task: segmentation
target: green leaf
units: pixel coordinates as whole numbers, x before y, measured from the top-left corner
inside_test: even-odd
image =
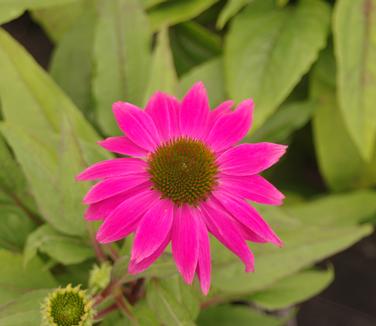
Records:
[[[283,142],[295,131],[303,127],[309,120],[315,108],[315,103],[310,101],[302,101],[300,102],[294,102],[285,104],[272,115],[249,139],[252,142],[264,141],[273,142]]]
[[[65,33],[72,29],[72,25],[77,24],[78,19],[81,19],[81,17],[88,9],[90,12],[90,8],[93,2],[90,0],[76,0],[73,2],[69,2],[65,4],[61,4],[56,6],[32,10],[31,14],[34,20],[35,20],[42,26],[44,30],[53,41],[57,43],[61,40]]]
[[[154,92],[158,91],[162,91],[170,94],[174,94],[176,89],[177,79],[176,73],[172,56],[169,41],[168,33],[166,29],[164,29],[158,33],[157,44],[153,54],[147,89],[144,99],[144,105],[148,99]]]
[[[170,0],[141,0],[142,3],[144,8],[146,9],[150,9],[150,8],[159,4],[167,1],[172,1]]]
[[[244,11],[235,18],[226,39],[225,50],[225,73],[230,97],[240,101],[246,98],[253,97],[257,108],[254,124],[256,130],[272,114],[291,91],[301,78],[308,70],[317,57],[319,51],[325,45],[330,19],[330,13],[329,6],[322,1],[314,0],[301,1],[295,6],[290,6],[283,8],[277,8],[274,0],[255,0]]]
[[[0,31],[0,68],[2,72],[0,76],[0,95],[2,103],[2,109],[6,123],[2,127],[3,134],[14,150],[17,158],[21,165],[37,203],[40,211],[44,218],[60,231],[72,235],[82,235],[86,233],[85,224],[82,216],[83,212],[82,197],[88,188],[87,184],[75,182],[74,176],[87,166],[94,157],[98,160],[110,156],[103,151],[94,151],[91,145],[98,141],[98,136],[90,125],[85,121],[80,113],[46,74],[17,43],[12,40],[5,32]]]
[[[87,115],[92,113],[91,82],[93,65],[92,64],[94,34],[96,19],[94,9],[88,9],[61,38],[55,49],[50,66],[50,71],[51,75],[57,83],[83,112]]]
[[[279,234],[284,241],[285,245],[282,249],[272,248],[268,247],[262,248],[254,246],[256,259],[256,272],[252,274],[244,273],[244,268],[239,261],[231,256],[225,260],[225,254],[224,249],[219,251],[222,254],[215,255],[213,259],[216,263],[213,268],[216,272],[213,275],[213,287],[232,296],[237,297],[261,290],[272,285],[275,282],[338,252],[347,248],[372,232],[372,227],[368,225],[362,226],[345,227],[337,228],[333,227],[329,229],[309,226],[303,226],[295,228],[288,232],[279,232]]]
[[[218,35],[211,32],[199,24],[192,21],[177,25],[170,29],[171,45],[178,74],[181,75],[187,72],[194,67],[207,61],[221,54],[222,50],[221,45],[221,40]]]
[[[21,15],[25,10],[30,9],[34,9],[48,7],[57,5],[77,1],[75,0],[0,0],[0,25],[14,19]]]
[[[55,277],[60,285],[65,286],[69,284],[81,284],[84,288],[88,288],[89,285],[88,282],[90,275],[90,271],[95,263],[95,260],[91,259],[78,264],[64,266],[63,273],[56,273]]]
[[[152,279],[149,283],[147,289],[147,295],[146,299],[149,305],[149,308],[154,311],[159,320],[161,324],[170,325],[194,325],[191,315],[185,304],[177,299],[172,292],[165,288],[166,283],[162,283],[159,279]]]
[[[14,150],[18,159],[22,166],[43,217],[58,230],[64,233],[74,235],[82,235],[86,233],[85,224],[83,217],[83,206],[81,202],[88,185],[81,183],[79,184],[74,181],[74,176],[82,170],[83,166],[78,166],[74,156],[68,153],[73,150],[69,149],[65,142],[70,140],[63,139],[68,136],[63,134],[63,138],[61,144],[55,136],[46,132],[43,136],[29,132],[18,127],[7,123],[2,126],[1,130]],[[55,145],[51,144],[51,139],[55,139]],[[61,148],[61,154],[57,153],[59,148]]]
[[[238,13],[246,4],[250,3],[255,0],[228,0],[226,4],[222,10],[219,16],[216,24],[217,28],[222,29],[230,19]]]
[[[278,6],[283,7],[287,5],[289,1],[290,0],[276,0]]]
[[[62,129],[62,121],[64,117],[68,118],[73,130],[81,140],[89,142],[97,142],[98,136],[92,127],[87,122],[79,111],[48,76],[42,68],[37,65],[32,57],[14,40],[5,31],[0,29],[0,69],[2,73],[0,75],[0,95],[2,107],[1,108],[5,120],[16,125],[20,128],[30,129],[40,133],[49,132],[60,133]]]
[[[11,21],[20,16],[21,16],[24,11],[24,9],[23,7],[19,7],[19,8],[9,5],[4,5],[0,4],[0,24],[3,24],[7,22]]]
[[[172,254],[164,253],[161,257],[146,270],[144,272],[134,275],[127,272],[129,260],[129,256],[125,255],[116,261],[112,270],[112,278],[116,280],[121,283],[127,283],[136,280],[140,278],[147,278],[145,279],[154,278],[164,278],[173,276],[176,272],[176,268],[171,255]]]
[[[175,0],[173,1],[167,1],[160,4],[151,8],[148,13],[151,25],[152,30],[155,31],[160,29],[163,27],[170,26],[182,22],[189,20],[197,16],[219,0]]]
[[[225,94],[223,70],[223,63],[222,58],[217,58],[209,61],[194,68],[180,79],[178,87],[178,92],[179,96],[183,96],[192,86],[196,81],[202,81],[205,85],[208,91],[210,104],[214,107],[224,101],[226,97]]]
[[[145,300],[144,300],[137,302],[137,303],[134,307],[133,311],[139,325],[142,326],[159,326],[160,324],[157,317],[152,309],[150,309]]]
[[[340,198],[332,196],[308,203],[290,207],[287,212],[275,207],[257,207],[263,216],[270,222],[284,243],[283,249],[268,245],[252,245],[256,260],[254,273],[244,273],[244,267],[237,258],[216,241],[212,242],[213,270],[213,289],[221,291],[230,297],[239,298],[239,296],[250,294],[265,289],[283,278],[293,274],[321,260],[347,248],[372,232],[372,227],[366,224],[362,225],[356,225],[375,214],[375,208],[365,206],[371,202],[375,202],[373,193],[364,195],[360,192]],[[352,201],[359,203],[363,201],[363,206],[355,205],[351,208]],[[346,211],[345,207],[348,208],[347,215],[343,216],[342,211]],[[342,204],[342,210],[337,209]]]
[[[24,255],[24,264],[27,265],[35,256],[38,250],[41,252],[46,254],[56,261],[66,265],[79,263],[93,256],[92,248],[86,244],[80,239],[63,235],[54,230],[48,225],[43,225],[29,235],[25,248]]]
[[[179,274],[175,273],[172,277],[161,280],[160,281],[161,286],[165,288],[168,292],[172,294],[180,304],[184,306],[192,320],[196,319],[200,311],[200,302],[201,292],[194,287],[185,283],[182,278]]]
[[[197,321],[198,326],[230,326],[234,325],[239,326],[282,326],[285,322],[274,317],[268,316],[261,313],[255,311],[249,307],[245,306],[227,305],[218,305],[220,306],[211,307],[202,311]]]
[[[96,102],[96,118],[99,125],[106,133],[111,134],[118,132],[115,120],[112,113],[111,107],[113,102],[121,100],[131,102],[139,105],[143,104],[145,89],[145,82],[149,75],[149,68],[151,55],[149,50],[151,39],[147,18],[137,0],[117,0],[113,1],[101,0],[99,3],[99,19],[96,32],[95,43],[94,56],[96,71],[94,77],[94,95]],[[124,13],[128,14],[124,20]]]
[[[28,234],[34,230],[35,225],[21,209],[13,205],[0,203],[0,247],[10,250],[15,251],[22,252]]]
[[[286,308],[302,302],[316,295],[326,288],[334,279],[334,274],[332,268],[324,271],[316,270],[306,270],[285,278],[276,283],[271,287],[260,292],[258,292],[248,297],[248,299],[265,309],[270,310],[277,310]]]
[[[351,226],[369,221],[372,217],[376,217],[376,191],[358,191],[345,194],[332,195],[323,197],[309,202],[294,205],[287,208],[287,211],[294,216],[298,217],[304,224],[317,225],[321,227],[331,227],[329,226],[344,227]]]
[[[338,98],[341,112],[350,135],[363,158],[369,162],[372,158],[374,153],[376,140],[376,94],[375,90],[376,84],[376,20],[373,18],[376,13],[376,0],[342,0],[337,2],[334,15],[334,37],[335,49],[338,65]]]
[[[9,190],[16,188],[25,187],[25,181],[21,171],[18,166],[4,140],[0,135],[0,187],[3,191],[4,189]]]
[[[18,297],[17,296],[17,300],[11,301],[4,304],[0,305],[0,325],[13,326],[36,325],[41,325],[41,305],[45,297],[49,294],[50,290],[44,289],[42,290],[36,290],[28,292]]]
[[[365,162],[350,135],[345,125],[336,97],[336,86],[335,77],[336,75],[334,58],[328,49],[322,53],[310,79],[310,96],[316,103],[317,108],[314,112],[313,119],[313,127],[315,147],[320,170],[327,184],[332,190],[339,191],[347,190],[372,185],[376,183],[376,148],[371,162]]]
[[[18,296],[31,290],[47,288],[56,286],[56,282],[48,271],[43,266],[40,260],[35,258],[29,263],[27,267],[24,267],[22,261],[23,259],[21,255],[9,252],[9,251],[0,249],[0,304],[4,303],[17,298]]]
[[[19,165],[15,160],[9,148],[0,134],[0,189],[9,199],[16,206],[17,206],[27,213],[31,213],[30,210],[35,210],[35,205],[31,197],[26,184],[26,180],[23,174]]]

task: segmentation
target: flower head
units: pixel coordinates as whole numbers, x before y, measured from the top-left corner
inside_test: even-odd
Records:
[[[94,313],[91,300],[87,295],[85,291],[81,290],[79,286],[73,288],[70,284],[64,288],[59,288],[50,293],[45,300],[44,304],[42,306],[43,325],[50,326],[90,326],[92,323]]]
[[[206,295],[210,286],[211,263],[208,232],[213,235],[244,262],[246,271],[253,271],[254,259],[246,241],[270,242],[280,246],[281,242],[269,226],[247,200],[263,204],[280,205],[284,197],[277,189],[259,174],[277,162],[285,152],[287,146],[270,143],[238,144],[251,127],[254,103],[251,99],[245,100],[232,112],[233,101],[227,101],[210,111],[206,91],[202,83],[197,83],[188,92],[181,102],[166,94],[158,92],[151,98],[144,111],[130,103],[118,102],[113,105],[113,111],[123,136],[109,138],[99,143],[106,150],[128,156],[94,164],[78,176],[78,180],[100,180],[85,196],[84,203],[89,205],[85,215],[87,220],[104,220],[97,234],[97,241],[104,243],[113,242],[135,233],[129,268],[130,274],[144,271],[161,255],[171,241],[172,253],[178,269],[187,283],[191,283],[197,273],[203,291]]]

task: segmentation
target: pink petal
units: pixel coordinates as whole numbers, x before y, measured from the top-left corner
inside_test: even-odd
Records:
[[[128,268],[128,272],[131,274],[135,274],[140,273],[144,271],[160,257],[169,243],[170,241],[170,233],[163,242],[155,252],[138,263],[137,264],[135,260],[130,260],[130,262]]]
[[[133,142],[126,136],[120,136],[116,137],[110,137],[102,141],[99,141],[98,144],[107,150],[111,152],[112,152],[124,155],[128,155],[138,157],[144,157],[146,156],[148,152],[147,150],[140,147]]]
[[[183,99],[181,108],[180,117],[180,123],[181,131],[182,135],[191,136],[189,137],[200,139],[206,136],[207,122],[208,124],[209,108],[208,99],[207,95],[206,90],[202,82],[198,82],[189,90]]]
[[[270,242],[259,236],[248,228],[236,220],[234,220],[234,222],[242,234],[243,238],[248,241],[250,241],[256,243],[265,243]]]
[[[132,188],[127,191],[121,193],[112,197],[108,198],[96,203],[90,205],[87,209],[85,213],[85,220],[102,220],[108,217],[116,208],[118,206],[127,199],[131,198],[140,192],[143,192],[150,189],[151,185],[150,183],[145,183],[133,188]]]
[[[143,183],[148,182],[150,176],[146,173],[141,174],[131,175],[126,176],[107,179],[98,183],[91,188],[82,201],[86,204],[90,204],[101,201],[105,199],[126,191]]]
[[[153,121],[151,117],[147,113],[143,111],[139,108],[129,103],[123,102],[117,102],[113,104],[113,111],[117,121],[120,128],[129,138],[133,142],[140,147],[149,150],[147,151],[152,151],[159,145],[160,141],[157,130]]]
[[[211,277],[211,264],[210,247],[210,243],[207,228],[204,222],[202,221],[201,216],[197,216],[198,226],[197,231],[198,229],[199,248],[198,261],[197,272],[203,294],[207,295],[210,289]]]
[[[281,245],[281,241],[276,235],[270,227],[264,220],[260,214],[250,205],[246,201],[235,196],[229,194],[222,191],[217,191],[212,194],[221,204],[233,217],[235,219],[247,228],[251,233],[247,232],[250,238],[254,238],[256,242],[262,242],[261,239],[265,242],[271,242],[279,246]]]
[[[122,176],[126,175],[137,174],[146,172],[148,166],[146,162],[139,159],[131,158],[116,158],[118,159],[113,159],[102,161],[92,165],[75,178],[80,181],[87,180],[92,180],[106,178]]]
[[[145,110],[152,118],[158,131],[160,136],[163,141],[167,141],[170,139],[180,135],[179,126],[179,102],[173,97],[166,94],[160,92],[156,92],[151,98],[148,103]]]
[[[85,219],[90,221],[95,220],[99,220],[104,219],[120,204],[129,197],[129,194],[130,193],[126,192],[106,199],[96,203],[90,205],[87,209],[85,213]]]
[[[284,198],[284,195],[270,183],[264,178],[258,175],[244,176],[232,176],[221,174],[219,178],[219,188],[234,195],[243,197],[255,202],[263,204],[274,205],[281,205]]]
[[[210,111],[207,128],[207,133],[208,135],[211,129],[219,118],[220,117],[226,114],[227,114],[231,113],[231,109],[233,106],[235,101],[229,100],[222,103],[217,107],[214,110]]]
[[[197,219],[200,217],[193,213],[191,207],[187,205],[182,206],[177,208],[174,217],[174,221],[172,231],[172,253],[178,269],[186,283],[191,284],[193,280],[198,260],[199,245]]]
[[[158,249],[170,233],[173,219],[173,205],[169,200],[161,199],[152,207],[146,212],[137,229],[131,255],[131,259],[138,263],[150,256]]]
[[[117,206],[105,220],[97,233],[97,240],[102,243],[106,243],[116,241],[125,237],[136,230],[137,225],[145,212],[152,208],[158,202],[160,197],[158,193],[149,189],[145,189],[137,193],[134,196],[130,197]],[[144,204],[148,202],[148,206]]]
[[[254,104],[252,100],[248,99],[239,104],[239,105],[235,111],[228,114],[225,114],[219,117],[213,126],[208,135],[205,141],[211,146],[214,151],[219,152],[224,150],[228,148],[234,144],[238,142],[247,134],[249,129],[250,129],[252,118]]]
[[[242,144],[228,150],[219,156],[216,162],[220,165],[220,169],[222,173],[234,175],[250,175],[257,174],[275,164],[284,153],[285,153],[287,146],[270,143],[257,143],[253,144]]]
[[[211,233],[230,250],[236,254],[243,262],[245,265],[247,272],[254,270],[254,258],[252,253],[248,247],[241,233],[232,221],[232,219],[226,212],[226,211],[216,205],[210,197],[207,201],[202,203],[201,207],[203,210],[206,221],[206,225],[207,224]]]

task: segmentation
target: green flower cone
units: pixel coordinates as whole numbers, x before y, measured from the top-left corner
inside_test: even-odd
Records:
[[[93,324],[93,319],[94,313],[92,299],[87,295],[86,291],[80,289],[80,286],[72,287],[70,284],[64,288],[59,288],[50,293],[46,298],[42,306],[42,326],[89,326]]]

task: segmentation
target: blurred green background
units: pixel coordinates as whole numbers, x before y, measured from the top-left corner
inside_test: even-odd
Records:
[[[286,244],[281,250],[268,245],[250,245],[256,256],[256,274],[245,274],[239,261],[213,241],[213,286],[208,298],[201,296],[197,286],[187,287],[178,277],[168,252],[151,269],[138,276],[126,275],[130,241],[100,247],[111,266],[111,280],[119,283],[126,300],[129,286],[142,279],[143,294],[130,304],[135,320],[131,321],[118,311],[109,314],[99,325],[232,325],[367,326],[376,325],[376,238],[373,232],[376,213],[376,0],[105,0],[0,0],[0,140],[0,326],[40,325],[40,302],[52,288],[70,283],[92,288],[89,274],[97,260],[92,239],[96,228],[84,223],[82,198],[89,185],[75,183],[74,176],[88,165],[112,156],[96,146],[96,140],[119,133],[111,112],[111,103],[121,99],[142,106],[156,89],[171,93],[180,98],[195,81],[202,80],[207,87],[212,108],[229,98],[238,102],[251,96],[256,102],[254,126],[245,142],[269,141],[289,144],[288,153],[278,165],[264,175],[288,196],[284,207],[258,207],[263,215]],[[352,246],[348,251],[332,256]],[[111,254],[115,251],[120,259]]]

